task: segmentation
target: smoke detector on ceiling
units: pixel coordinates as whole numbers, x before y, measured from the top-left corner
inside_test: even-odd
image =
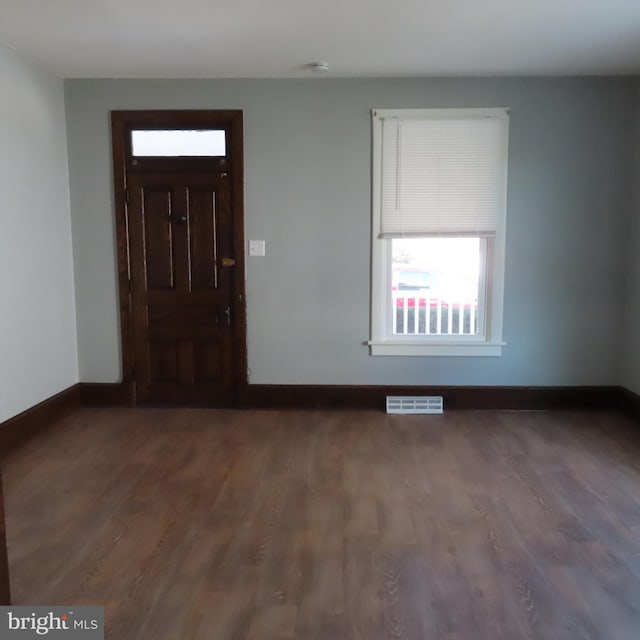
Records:
[[[314,73],[323,74],[328,72],[329,71],[329,67],[327,63],[319,62],[317,62],[310,65],[311,69]]]

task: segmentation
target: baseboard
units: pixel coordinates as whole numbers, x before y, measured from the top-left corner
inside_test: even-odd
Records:
[[[0,452],[3,456],[8,452],[20,446],[30,440],[40,432],[45,430],[57,421],[70,414],[80,406],[80,396],[79,385],[76,384],[5,421],[0,424]]]
[[[238,408],[257,409],[353,409],[384,410],[386,395],[438,395],[444,398],[445,409],[502,410],[602,409],[625,409],[633,405],[631,396],[635,395],[618,386],[572,386],[550,387],[502,386],[430,386],[370,385],[271,385],[249,384],[239,393]],[[81,406],[133,406],[133,388],[130,382],[125,381],[118,383],[82,383],[78,385]]]
[[[79,383],[80,401],[83,406],[133,406],[133,388],[131,383],[124,381],[119,383]]]
[[[640,395],[639,395],[628,389],[624,388],[620,388],[620,408],[630,417],[637,420],[640,420]]]
[[[240,396],[239,408],[254,409],[351,409],[384,410],[386,395],[443,395],[445,409],[522,410],[600,409],[621,410],[636,419],[640,419],[640,396],[627,389],[616,386],[544,387],[486,386],[368,386],[346,385],[247,385]],[[79,383],[0,424],[0,453],[5,453],[20,446],[57,421],[81,406],[133,406],[132,385],[126,382],[116,383]]]
[[[525,410],[576,409],[611,409],[620,407],[621,390],[618,386],[542,387],[489,386],[372,386],[288,385],[248,385],[241,398],[241,405],[245,408],[283,409],[287,408],[308,409],[325,408],[382,410],[385,406],[386,395],[434,395],[443,396],[445,409]]]
[[[2,479],[0,475],[0,606],[7,606],[11,604],[10,587],[9,570],[7,550],[7,543],[5,521],[4,498]]]

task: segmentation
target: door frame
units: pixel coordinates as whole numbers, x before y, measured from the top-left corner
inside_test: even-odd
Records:
[[[246,327],[246,308],[244,232],[244,199],[243,112],[239,110],[113,110],[111,114],[111,126],[117,259],[123,383],[132,404],[136,405],[135,360],[128,221],[127,193],[127,168],[132,161],[131,152],[131,130],[136,128],[159,129],[184,128],[217,128],[226,130],[228,151],[226,158],[209,160],[211,171],[228,169],[231,175],[230,192],[233,222],[233,241],[235,266],[232,307],[232,343],[234,363],[233,396],[225,406],[240,406],[248,385],[247,373],[248,369]],[[170,165],[171,159],[145,160],[151,169]],[[186,159],[179,161],[201,167],[206,162],[201,159]]]

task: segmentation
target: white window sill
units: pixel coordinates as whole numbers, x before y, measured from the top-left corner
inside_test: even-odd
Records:
[[[472,356],[497,357],[502,355],[503,342],[451,342],[439,344],[433,343],[415,342],[369,341],[371,356],[456,356],[467,357]]]

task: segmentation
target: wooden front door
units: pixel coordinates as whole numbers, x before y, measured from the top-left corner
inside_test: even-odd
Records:
[[[236,174],[242,170],[233,164],[232,143],[223,157],[135,157],[128,142],[130,131],[140,127],[194,127],[193,121],[181,122],[174,113],[167,124],[144,120],[131,123],[132,115],[145,112],[115,112],[126,120],[120,131],[124,136],[124,203],[127,262],[127,312],[123,317],[123,356],[129,346],[128,363],[136,401],[141,404],[166,404],[232,406],[236,403],[240,387],[246,380],[246,351],[244,335],[244,294],[242,225],[238,218],[241,213],[241,180]],[[233,129],[228,127],[227,137],[231,137]]]

